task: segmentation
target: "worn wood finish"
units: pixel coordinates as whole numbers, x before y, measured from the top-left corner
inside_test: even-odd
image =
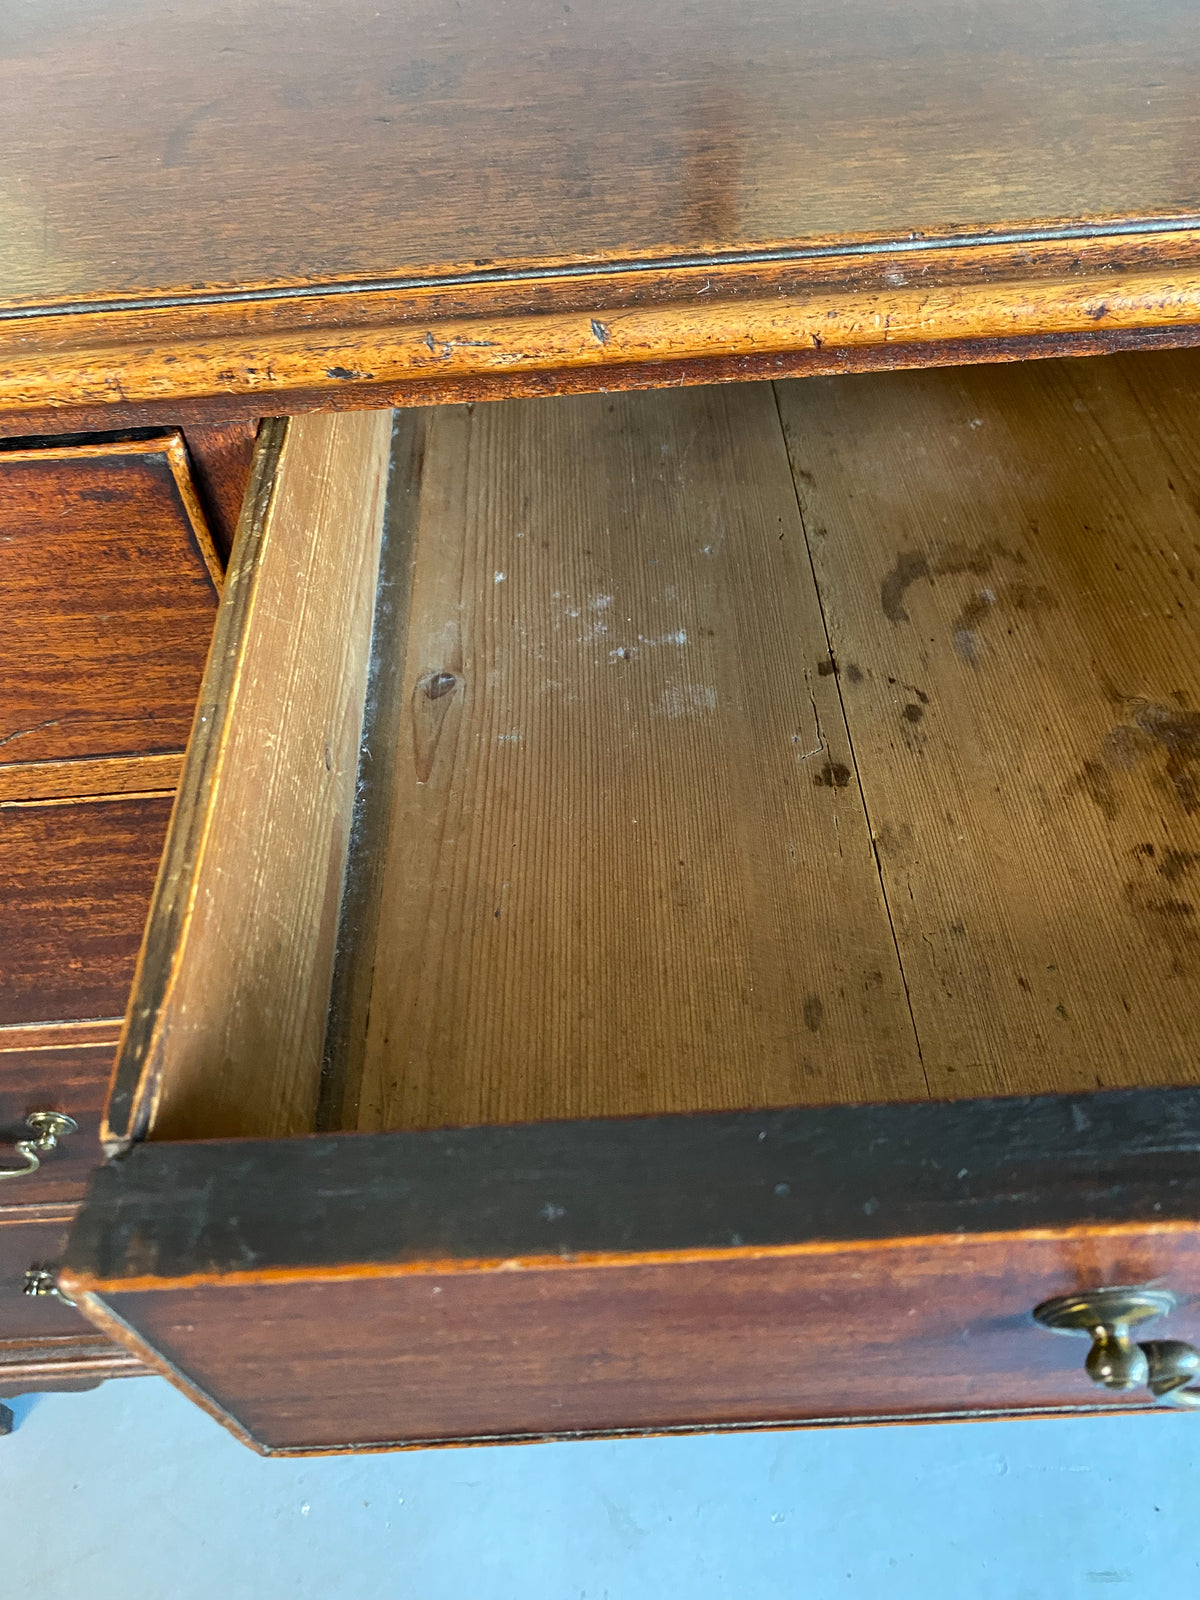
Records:
[[[45,1157],[35,1173],[0,1187],[0,1207],[80,1198],[89,1172],[100,1160],[98,1133],[115,1053],[115,1029],[106,1042],[45,1047],[32,1046],[26,1034],[26,1048],[6,1048],[17,1030],[0,1032],[0,1165],[20,1165],[12,1153],[16,1140],[29,1137],[24,1118],[33,1110],[58,1110],[70,1114],[79,1126],[79,1131],[62,1140],[56,1151]]]
[[[930,1086],[937,1095],[1012,1093],[1196,1080],[1198,938],[1190,883],[1200,854],[1200,806],[1194,773],[1200,693],[1200,527],[1194,459],[1200,371],[1187,357],[1155,357],[1155,376],[1175,380],[1174,433],[1138,397],[1156,386],[1134,358],[782,386],[779,393],[855,753]]]
[[[329,305],[302,300],[286,324],[287,302],[221,302],[192,311],[183,330],[175,330],[179,312],[106,310],[102,341],[74,349],[79,313],[49,316],[0,339],[0,414],[15,416],[112,405],[124,420],[176,417],[188,405],[205,421],[279,410],[406,404],[552,391],[658,385],[642,366],[683,370],[685,381],[705,381],[767,357],[830,373],[851,360],[917,365],[947,360],[943,345],[961,343],[966,360],[991,359],[993,344],[1015,337],[1093,344],[1131,336],[1194,344],[1200,319],[1200,281],[1190,236],[1168,232],[1156,252],[1135,233],[1143,270],[1123,262],[1122,238],[1101,250],[1094,274],[1081,273],[1080,251],[1072,238],[1049,269],[1027,275],[1028,247],[985,244],[955,253],[936,276],[896,264],[890,249],[876,256],[874,284],[807,270],[798,286],[769,284],[757,296],[737,272],[723,301],[709,265],[667,274],[672,300],[639,305],[604,272],[588,287],[572,283],[574,308],[530,308],[523,280],[474,316],[441,305],[444,296],[415,289],[403,296],[371,291],[360,308],[336,294]],[[122,372],[119,394],[111,386],[114,367]],[[40,347],[36,363],[28,364],[33,339]]]
[[[290,6],[284,29],[268,0],[235,8],[214,0],[167,19],[143,0],[107,0],[101,20],[78,0],[57,0],[10,25],[0,84],[8,243],[0,256],[0,309],[10,328],[0,353],[0,408],[313,389],[362,405],[361,384],[426,377],[443,365],[554,368],[611,361],[793,350],[816,339],[846,348],[898,336],[973,338],[1200,321],[1193,253],[1199,182],[1193,85],[1200,27],[1190,8],[1155,0],[1127,14],[1097,0],[1045,7],[1032,0],[1000,0],[983,18],[942,0],[823,0],[802,10],[783,0],[730,8],[715,0],[566,10],[558,3],[425,0],[398,13],[356,0],[336,15],[316,0]],[[874,301],[827,294],[829,273],[863,271],[878,285]],[[642,295],[664,307],[639,324]],[[923,287],[943,271],[954,288]]]
[[[391,425],[387,412],[307,417],[265,429],[201,695],[191,752],[132,996],[105,1136],[116,1145],[143,1131],[154,1115],[160,1138],[183,1126],[287,1134],[312,1127],[318,1096],[327,1001],[357,769]]]
[[[178,751],[186,741],[215,609],[220,571],[191,482],[181,439],[176,435],[161,439],[0,452],[0,593],[8,620],[0,638],[0,760],[11,763]]]
[[[1003,337],[914,340],[883,345],[810,348],[720,356],[698,355],[558,369],[462,373],[392,381],[356,381],[335,391],[311,386],[274,393],[272,406],[293,416],[316,410],[395,407],[408,408],[543,396],[683,387],[794,376],[826,376],[846,373],[1110,354],[1128,350],[1175,350],[1200,344],[1200,326],[1177,322],[1162,328],[1098,331],[1092,318],[1086,331],[1062,334],[1025,334]],[[117,419],[130,429],[185,425],[258,421],[265,398],[228,391],[189,399],[73,403],[63,408],[40,403],[18,410],[0,408],[0,437],[27,436],[32,428],[51,435],[79,429],[110,430]]]
[[[0,879],[0,1023],[9,1024],[119,1016],[125,1005],[172,804],[170,795],[0,808],[0,845],[5,867]]]
[[[386,856],[379,921],[351,957],[375,966],[362,1073],[361,1126],[379,1128],[924,1095],[925,1086],[841,712],[788,465],[770,386],[439,411],[427,420],[411,594],[404,626],[380,644],[404,660],[390,830],[362,845]],[[363,782],[380,781],[373,752]]]
[[[282,1141],[147,1145],[97,1175],[69,1248],[62,1281],[89,1296],[89,1313],[214,1406],[262,1448],[293,1450],[459,1439],[1130,1405],[1139,1397],[1102,1396],[1085,1380],[1081,1348],[1035,1328],[1028,1313],[1046,1295],[1107,1282],[1163,1280],[1184,1296],[1200,1290],[1200,1251],[1195,1240],[1200,1094],[1181,1091],[571,1123]],[[1172,1331],[1195,1338],[1195,1321],[1182,1312]]]

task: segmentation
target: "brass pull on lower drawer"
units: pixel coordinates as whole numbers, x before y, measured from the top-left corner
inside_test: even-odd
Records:
[[[1125,1391],[1146,1386],[1160,1403],[1179,1408],[1200,1409],[1200,1387],[1192,1387],[1192,1380],[1200,1375],[1200,1350],[1180,1340],[1133,1342],[1133,1329],[1176,1308],[1176,1298],[1167,1290],[1113,1287],[1053,1298],[1035,1308],[1034,1319],[1054,1332],[1090,1337],[1092,1344],[1084,1366],[1091,1380],[1100,1386]]]
[[[25,1165],[15,1168],[0,1168],[0,1180],[26,1176],[38,1171],[42,1157],[54,1151],[62,1138],[78,1131],[78,1126],[74,1119],[64,1113],[49,1111],[36,1111],[28,1114],[25,1121],[34,1136],[15,1142],[16,1153],[23,1158]]]
[[[23,1295],[37,1298],[52,1297],[69,1306],[75,1307],[76,1301],[70,1297],[58,1286],[54,1272],[47,1268],[34,1265],[27,1270],[22,1288]]]

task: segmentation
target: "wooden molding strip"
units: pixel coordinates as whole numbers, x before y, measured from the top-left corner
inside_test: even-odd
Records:
[[[11,1226],[24,1226],[31,1223],[51,1224],[56,1223],[71,1224],[77,1213],[81,1202],[77,1199],[63,1201],[19,1202],[0,1204],[0,1227]]]
[[[0,766],[0,807],[140,796],[170,793],[177,789],[184,759],[183,751],[162,754],[56,760]]]
[[[343,406],[362,405],[364,389],[488,375],[500,377],[807,351],[834,353],[965,340],[1162,330],[1200,323],[1200,227],[974,243],[899,254],[894,243],[850,256],[832,253],[793,259],[745,258],[620,272],[598,266],[588,273],[454,280],[393,290],[370,285],[345,292],[302,290],[268,299],[234,295],[201,305],[148,303],[129,309],[55,311],[0,326],[0,411],[110,404],[128,406],[220,396],[258,397],[263,410],[291,391],[319,389]]]
[[[86,1335],[19,1341],[0,1340],[0,1396],[11,1396],[39,1390],[89,1389],[110,1378],[147,1376],[147,1367],[127,1350],[100,1335]]]
[[[115,1045],[119,1037],[123,1021],[121,1017],[59,1022],[53,1021],[0,1026],[0,1052],[42,1050],[110,1045]]]

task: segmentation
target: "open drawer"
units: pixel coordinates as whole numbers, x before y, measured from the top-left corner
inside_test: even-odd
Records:
[[[1050,1337],[1029,1315],[1045,1297],[1111,1285],[1168,1285],[1179,1301],[1165,1333],[1198,1333],[1188,1301],[1200,1288],[1200,593],[1200,361],[1156,355],[293,419],[264,426],[106,1115],[110,1164],[94,1177],[60,1280],[93,1320],[267,1451],[1145,1405],[1148,1395],[1089,1386],[1079,1345]]]

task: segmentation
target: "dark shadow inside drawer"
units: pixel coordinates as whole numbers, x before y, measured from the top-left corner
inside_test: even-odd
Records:
[[[1194,445],[1200,366],[1187,353],[461,407],[279,424],[265,440],[143,960],[110,1118],[110,1141],[380,1129],[1195,1083],[1200,919],[1200,655],[1196,616],[1200,481]]]

